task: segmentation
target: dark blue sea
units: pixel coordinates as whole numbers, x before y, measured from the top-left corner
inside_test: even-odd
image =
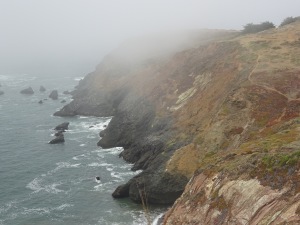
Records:
[[[63,118],[51,116],[54,112],[63,106],[61,100],[71,101],[71,97],[62,93],[67,90],[73,90],[80,78],[72,76],[60,76],[52,77],[24,75],[8,75],[2,74],[0,78],[0,89],[6,93],[0,97],[0,225],[77,225],[148,224],[144,212],[140,205],[133,203],[129,199],[115,200],[110,195],[118,185],[122,184],[139,172],[130,171],[131,166],[118,157],[123,148],[102,149],[96,146],[99,137],[99,133],[109,122],[111,118],[84,117],[82,116]],[[70,122],[69,129],[65,134],[65,143],[52,145],[48,144],[54,133],[53,128],[63,122]],[[151,208],[150,215],[151,221],[164,210],[163,208]],[[19,91],[30,86],[36,91],[33,95],[22,95]],[[52,100],[47,97],[54,88],[59,92],[59,100]],[[44,86],[47,90],[44,94],[39,91],[40,84]],[[96,175],[101,177],[101,182],[97,183],[95,179]],[[43,104],[38,104],[39,100],[43,100]]]

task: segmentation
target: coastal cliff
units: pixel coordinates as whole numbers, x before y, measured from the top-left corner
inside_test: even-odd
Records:
[[[102,132],[98,145],[104,148],[121,146],[125,149],[120,155],[127,161],[134,164],[132,170],[143,170],[140,174],[115,190],[113,197],[128,197],[140,203],[142,197],[147,199],[148,203],[174,204],[164,217],[164,224],[296,224],[300,222],[299,203],[299,175],[300,83],[300,22],[295,22],[280,28],[267,30],[256,34],[237,36],[237,32],[221,31],[205,31],[206,35],[193,36],[191,44],[172,48],[155,55],[155,51],[141,52],[141,45],[136,52],[131,47],[119,49],[106,57],[98,66],[96,71],[86,76],[79,84],[73,94],[73,101],[54,115],[60,116],[83,115],[114,116],[106,130]],[[126,60],[126,51],[133,55]]]

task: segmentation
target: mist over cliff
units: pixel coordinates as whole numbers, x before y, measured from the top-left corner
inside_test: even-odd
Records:
[[[196,30],[204,28],[217,29],[229,29],[240,30],[244,24],[251,22],[255,23],[270,20],[277,25],[287,16],[297,16],[300,2],[292,0],[271,2],[266,0],[262,1],[239,1],[235,0],[223,1],[198,1],[194,0],[187,2],[182,0],[148,1],[131,0],[127,1],[116,0],[110,1],[100,1],[92,0],[87,2],[83,0],[63,1],[56,0],[48,1],[30,0],[26,1],[18,0],[0,1],[0,31],[1,35],[0,42],[0,73],[5,74],[27,73],[41,76],[43,73],[84,75],[93,70],[103,57],[129,38],[174,31],[191,30]]]

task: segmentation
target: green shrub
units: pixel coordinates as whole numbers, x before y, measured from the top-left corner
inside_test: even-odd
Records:
[[[274,28],[275,28],[275,25],[272,23],[267,21],[265,22],[264,22],[260,24],[256,24],[250,23],[245,25],[243,30],[242,33],[245,34],[251,33],[255,33],[269,29]]]
[[[284,19],[279,26],[282,27],[283,26],[294,22],[298,19],[300,18],[298,17],[288,17]]]
[[[262,162],[266,167],[267,168],[272,170],[276,168],[279,168],[293,166],[297,164],[300,159],[300,151],[296,151],[296,152],[289,154],[285,154],[269,155],[265,156],[262,158]]]

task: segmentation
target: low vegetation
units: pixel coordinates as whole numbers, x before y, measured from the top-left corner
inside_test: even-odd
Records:
[[[256,33],[263,31],[268,29],[275,28],[275,25],[271,22],[267,21],[259,24],[255,24],[251,23],[245,25],[243,30],[242,32],[243,34]]]
[[[293,166],[297,164],[300,158],[300,151],[298,151],[288,154],[284,154],[268,155],[263,157],[262,160],[263,165],[266,166],[267,169],[272,170],[278,168],[288,167]]]
[[[284,19],[279,26],[281,27],[294,22],[298,20],[300,20],[300,17],[288,17]]]

